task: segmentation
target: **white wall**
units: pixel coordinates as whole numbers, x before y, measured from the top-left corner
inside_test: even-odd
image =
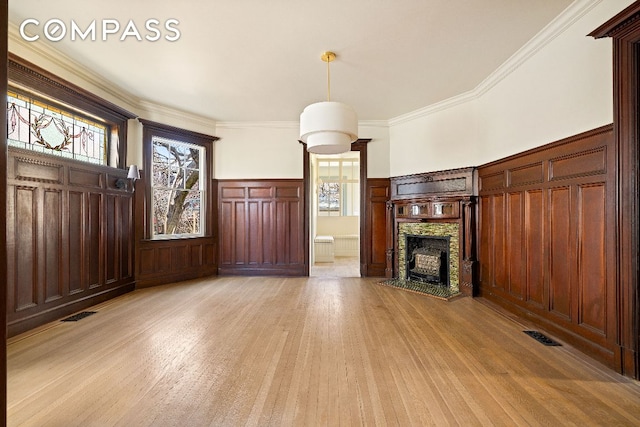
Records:
[[[511,60],[517,66],[512,70],[500,70],[473,91],[443,104],[442,108],[434,106],[409,120],[401,118],[391,121],[390,137],[391,141],[390,172],[394,176],[479,165],[610,123],[613,119],[612,90],[612,48],[610,39],[596,40],[586,35],[630,4],[633,0],[603,0],[590,9],[583,9],[575,13],[579,6],[595,2],[578,0],[570,8],[575,22],[568,21],[568,13],[560,17],[538,36],[549,35],[563,24],[571,24],[546,41],[542,48],[532,48],[532,43]],[[515,60],[525,56],[526,60],[518,65]]]
[[[359,222],[360,218],[356,216],[330,217],[318,216],[316,218],[317,224],[316,235],[328,235],[332,236],[355,235],[359,235]]]
[[[263,123],[218,123],[215,135],[221,138],[215,145],[215,179],[303,179],[303,146],[299,142],[299,126],[297,122],[265,122]],[[388,127],[374,122],[366,122],[359,127],[359,137],[364,138],[373,138],[368,147],[368,177],[389,177],[389,138]]]

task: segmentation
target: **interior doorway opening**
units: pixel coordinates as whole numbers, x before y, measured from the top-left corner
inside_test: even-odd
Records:
[[[310,177],[309,181],[310,207],[310,268],[309,275],[313,277],[360,277],[361,201],[360,187],[361,164],[359,151],[352,151],[335,155],[310,155]]]

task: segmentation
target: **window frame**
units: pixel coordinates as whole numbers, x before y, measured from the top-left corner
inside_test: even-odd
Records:
[[[203,134],[139,118],[139,122],[143,124],[143,170],[142,170],[144,189],[145,217],[144,240],[157,241],[178,240],[213,236],[213,210],[214,204],[212,179],[213,149],[213,143],[220,138]],[[169,235],[162,235],[154,236],[153,231],[152,168],[153,137],[204,147],[204,163],[201,167],[203,193],[201,233],[197,234]]]
[[[337,215],[331,215],[332,209],[321,209],[320,204],[320,188],[317,189],[316,212],[316,216],[329,217],[344,217],[361,216],[360,212],[356,215],[346,215],[342,213],[345,209],[344,201],[346,196],[344,192],[345,186],[348,184],[360,185],[360,178],[359,173],[355,175],[355,178],[344,178],[343,169],[345,163],[352,163],[351,168],[354,162],[358,164],[358,171],[360,168],[360,159],[352,157],[338,158],[321,157],[317,159],[317,181],[326,184],[337,184],[338,188],[338,198]],[[320,171],[322,162],[329,163],[334,162],[338,163],[338,174],[337,179],[322,180]],[[360,201],[354,204],[352,200],[350,204],[352,209],[356,206],[360,209]],[[331,171],[331,166],[327,166]]]
[[[103,120],[111,128],[111,132],[117,135],[118,141],[116,161],[112,161],[111,151],[112,145],[112,135],[108,134],[107,149],[107,163],[103,166],[122,169],[126,168],[127,144],[127,128],[128,120],[136,118],[136,115],[77,86],[13,54],[9,53],[7,65],[8,83],[9,88],[14,87],[20,91],[33,92],[34,97],[41,97],[81,111],[87,114],[95,116]]]

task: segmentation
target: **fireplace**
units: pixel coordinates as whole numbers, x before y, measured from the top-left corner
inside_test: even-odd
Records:
[[[386,277],[399,283],[405,282],[409,286],[415,285],[416,289],[426,289],[437,288],[436,293],[446,289],[448,293],[473,296],[474,284],[477,279],[476,242],[476,200],[478,189],[477,172],[475,168],[471,167],[400,176],[391,178],[391,196],[387,204],[387,223],[394,226],[387,228]]]
[[[449,261],[450,236],[406,235],[405,251],[405,267],[406,271],[405,276],[407,280],[433,284],[445,287],[450,287]]]

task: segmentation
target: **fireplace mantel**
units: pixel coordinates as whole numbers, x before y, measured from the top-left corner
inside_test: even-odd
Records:
[[[475,221],[476,215],[477,175],[476,168],[465,168],[396,177],[391,177],[391,198],[387,205],[388,224],[393,224],[393,229],[387,232],[387,260],[386,277],[398,279],[400,270],[399,249],[398,242],[401,225],[407,223],[457,224],[455,237],[460,241],[458,257],[460,264],[458,269],[460,289],[461,294],[472,296],[476,285],[476,272],[477,266],[475,241],[476,229]]]

